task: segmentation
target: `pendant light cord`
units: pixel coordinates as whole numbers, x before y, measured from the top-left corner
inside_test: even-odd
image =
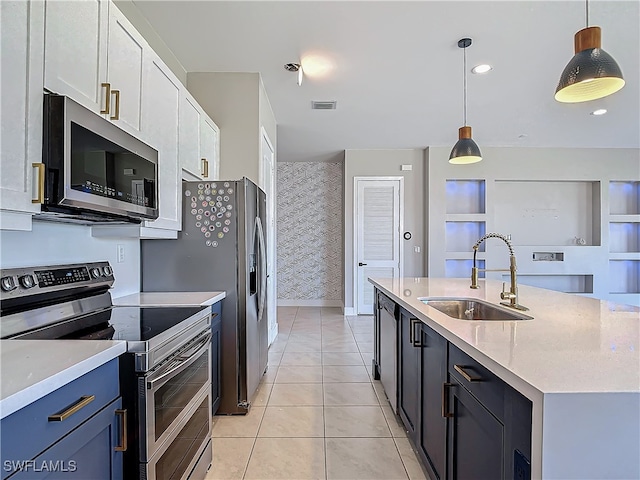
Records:
[[[588,29],[589,25],[589,11],[588,0],[585,1],[586,13],[586,26]]]
[[[466,66],[466,46],[463,49],[463,108],[464,126],[468,125],[467,124],[467,89]]]

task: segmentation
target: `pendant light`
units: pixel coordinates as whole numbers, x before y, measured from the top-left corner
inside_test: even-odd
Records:
[[[478,162],[482,160],[481,153],[478,146],[472,138],[471,126],[467,126],[466,97],[467,87],[466,64],[466,48],[472,44],[471,38],[464,38],[458,41],[458,47],[463,49],[463,82],[464,86],[463,90],[464,118],[464,126],[459,129],[459,139],[452,149],[450,156],[449,163],[454,164],[469,164]]]
[[[586,27],[575,34],[574,39],[574,48],[575,54],[563,71],[556,89],[555,100],[564,103],[578,103],[598,99],[612,94],[623,88],[625,84],[620,67],[613,58],[601,48],[601,28],[597,26],[589,27],[589,13],[588,0],[586,0]]]

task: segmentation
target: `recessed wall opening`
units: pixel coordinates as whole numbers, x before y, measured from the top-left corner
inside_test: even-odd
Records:
[[[584,275],[533,275],[519,274],[517,278],[519,284],[526,285],[553,290],[566,293],[593,293],[593,275],[588,274]],[[510,282],[510,276],[502,274],[502,280],[506,282]]]

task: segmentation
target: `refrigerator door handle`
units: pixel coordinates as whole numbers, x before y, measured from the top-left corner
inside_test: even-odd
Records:
[[[266,271],[266,255],[265,238],[261,220],[259,217],[256,217],[256,225],[258,233],[259,253],[259,262],[258,266],[259,272],[259,281],[260,289],[259,287],[258,314],[258,322],[260,322],[264,312],[266,297],[266,282],[267,278]]]

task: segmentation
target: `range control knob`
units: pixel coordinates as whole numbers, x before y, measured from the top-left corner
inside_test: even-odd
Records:
[[[9,291],[13,290],[17,288],[17,286],[13,277],[8,276],[6,277],[2,277],[0,281],[0,288],[4,291]]]
[[[111,276],[113,272],[111,267],[110,266],[107,266],[103,267],[103,272],[104,276]]]
[[[33,288],[36,284],[34,277],[30,274],[29,274],[19,277],[19,281],[22,286],[26,289],[28,289]]]
[[[100,268],[95,267],[90,269],[90,272],[93,278],[98,278],[102,275],[101,274]]]

